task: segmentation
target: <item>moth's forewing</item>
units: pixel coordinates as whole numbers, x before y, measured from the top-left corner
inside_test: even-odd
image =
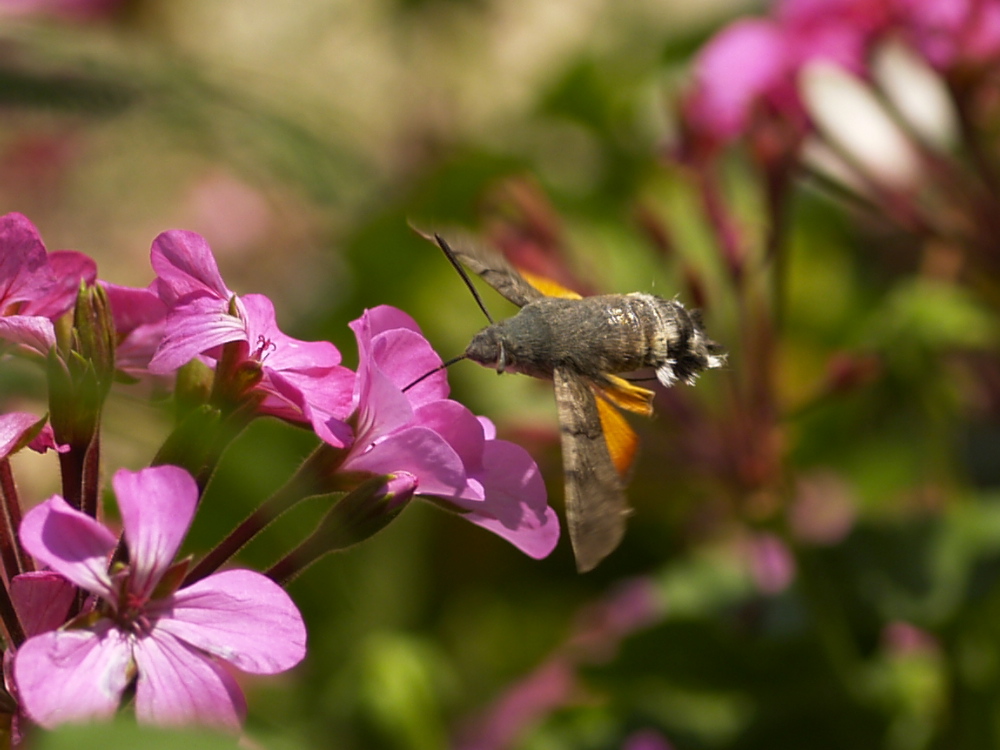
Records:
[[[545,296],[542,292],[527,282],[514,266],[500,253],[493,250],[474,237],[465,233],[449,230],[443,244],[439,233],[430,234],[417,230],[425,238],[440,245],[444,251],[456,258],[465,266],[478,275],[495,290],[518,307],[522,307],[529,302]]]
[[[565,501],[567,522],[578,570],[582,572],[589,571],[618,546],[623,537],[628,510],[621,480],[606,444],[596,398],[589,384],[578,375],[563,368],[555,368],[554,383],[560,424],[565,480]]]

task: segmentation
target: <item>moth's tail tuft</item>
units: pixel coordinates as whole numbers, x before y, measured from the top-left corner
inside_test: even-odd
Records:
[[[696,310],[687,311],[678,304],[680,316],[687,317],[687,325],[683,326],[687,334],[676,348],[671,352],[674,356],[657,372],[658,379],[667,386],[678,380],[692,386],[702,370],[724,367],[728,359],[724,347],[707,336],[704,330],[700,311]]]

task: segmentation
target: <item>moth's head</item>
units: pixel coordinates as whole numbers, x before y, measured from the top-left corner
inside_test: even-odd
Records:
[[[494,324],[483,329],[475,335],[466,349],[464,356],[484,366],[495,369],[499,373],[503,373],[508,365],[504,343],[504,337],[501,324]]]

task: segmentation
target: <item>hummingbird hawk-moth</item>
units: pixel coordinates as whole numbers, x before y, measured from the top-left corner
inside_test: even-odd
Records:
[[[679,302],[644,293],[612,294],[583,297],[546,279],[518,271],[503,255],[473,242],[456,250],[440,234],[422,235],[438,244],[463,278],[491,323],[475,335],[463,354],[454,360],[469,359],[500,372],[516,372],[553,381],[557,405],[565,476],[565,508],[567,524],[578,571],[588,572],[621,543],[629,510],[625,497],[623,477],[635,456],[638,438],[616,407],[650,416],[654,393],[618,375],[652,367],[659,382],[668,387],[679,381],[691,384],[702,370],[721,367],[726,361],[720,345],[706,337],[697,311],[689,311]],[[511,318],[494,322],[464,271],[463,264],[521,310]]]

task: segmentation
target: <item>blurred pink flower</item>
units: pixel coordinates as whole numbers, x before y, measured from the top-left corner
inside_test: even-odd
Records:
[[[341,465],[341,471],[386,474],[406,472],[416,478],[416,494],[435,497],[444,507],[459,512],[464,518],[497,534],[533,558],[548,556],[558,540],[559,530],[556,514],[547,503],[545,487],[536,463],[525,450],[516,444],[496,439],[493,423],[475,416],[463,405],[447,398],[448,388],[445,372],[438,372],[404,391],[409,384],[441,365],[441,360],[408,314],[387,305],[369,310],[350,324],[358,340],[359,364],[353,399],[356,424],[355,442]]]
[[[791,584],[795,577],[796,571],[795,559],[785,542],[776,535],[765,532],[753,534],[744,541],[744,553],[746,557],[750,574],[760,591],[765,594],[772,595],[782,592]]]
[[[666,613],[666,606],[657,583],[650,577],[636,577],[622,580],[607,594],[581,608],[573,624],[573,630],[566,642],[529,674],[509,686],[485,711],[463,723],[454,746],[460,750],[499,750],[513,746],[531,728],[559,710],[588,699],[588,688],[577,672],[582,665],[609,662],[624,639],[663,620]],[[632,750],[669,748],[669,745],[643,744],[655,736],[662,742],[662,737],[655,733],[639,732],[627,739],[637,744],[624,746]]]
[[[969,65],[994,64],[1000,61],[1000,4],[995,0],[893,0],[899,14],[903,36],[936,68],[944,70],[965,64]]]
[[[788,42],[779,26],[771,20],[745,19],[734,22],[718,33],[700,50],[693,63],[692,86],[682,106],[686,125],[695,133],[694,137],[725,143],[745,134],[757,108],[765,104],[786,113],[800,108],[791,75],[791,60]]]
[[[886,624],[882,632],[882,640],[884,648],[893,655],[900,656],[928,653],[933,654],[938,653],[941,647],[939,641],[929,632],[904,621],[894,621]]]
[[[74,626],[39,633],[25,640],[14,656],[13,675],[23,711],[34,721],[48,728],[64,722],[106,717],[112,715],[135,675],[135,711],[140,721],[163,724],[198,722],[237,728],[245,708],[243,694],[223,662],[251,674],[272,674],[289,669],[305,656],[305,628],[297,609],[281,588],[261,574],[240,569],[214,574],[186,588],[174,589],[182,576],[172,574],[172,561],[192,521],[199,493],[192,477],[178,467],[160,466],[137,472],[121,470],[112,478],[129,551],[129,564],[109,574],[108,560],[118,541],[110,530],[55,496],[32,510],[23,521],[20,534],[25,548],[41,563],[96,597],[93,612]]]
[[[454,745],[457,750],[501,750],[512,746],[530,728],[540,723],[546,717],[569,704],[583,692],[573,662],[563,657],[558,657],[545,662],[530,674],[513,685],[491,705],[485,715],[467,723],[459,732],[459,737]]]
[[[619,581],[608,594],[581,609],[574,621],[574,634],[569,644],[589,662],[606,662],[613,659],[622,640],[635,633],[662,621],[667,611],[667,605],[656,582],[649,577],[634,577]]]
[[[797,479],[795,499],[789,510],[789,524],[794,537],[798,540],[821,545],[831,545],[842,541],[852,530],[856,516],[856,502],[850,486],[843,477],[832,471],[817,470],[803,475]]]
[[[621,746],[621,750],[672,750],[673,747],[660,732],[652,729],[642,729],[631,733],[626,737]]]
[[[78,20],[91,20],[109,15],[123,4],[125,0],[0,0],[0,16],[52,16]]]
[[[341,421],[350,413],[354,374],[340,365],[341,355],[331,342],[304,342],[286,335],[278,329],[273,304],[265,295],[251,294],[240,297],[226,287],[205,238],[193,232],[174,230],[160,234],[152,243],[151,262],[157,277],[151,287],[167,308],[164,335],[149,365],[149,371],[158,374],[168,373],[201,355],[218,361],[223,344],[242,343],[242,364],[260,368],[261,380],[253,388],[264,395],[258,412],[294,422],[318,425],[323,431],[319,436],[336,447],[348,445],[351,439],[350,429]]]
[[[787,130],[781,132],[791,150],[797,147],[797,137],[809,129],[809,120],[799,92],[798,75],[803,66],[813,61],[824,60],[859,74],[864,73],[871,29],[855,20],[858,15],[845,0],[810,0],[806,2],[788,2],[780,7],[777,18],[740,19],[722,29],[700,50],[693,63],[691,86],[681,105],[687,139],[684,152],[695,155],[746,136],[767,121],[781,122]]]

